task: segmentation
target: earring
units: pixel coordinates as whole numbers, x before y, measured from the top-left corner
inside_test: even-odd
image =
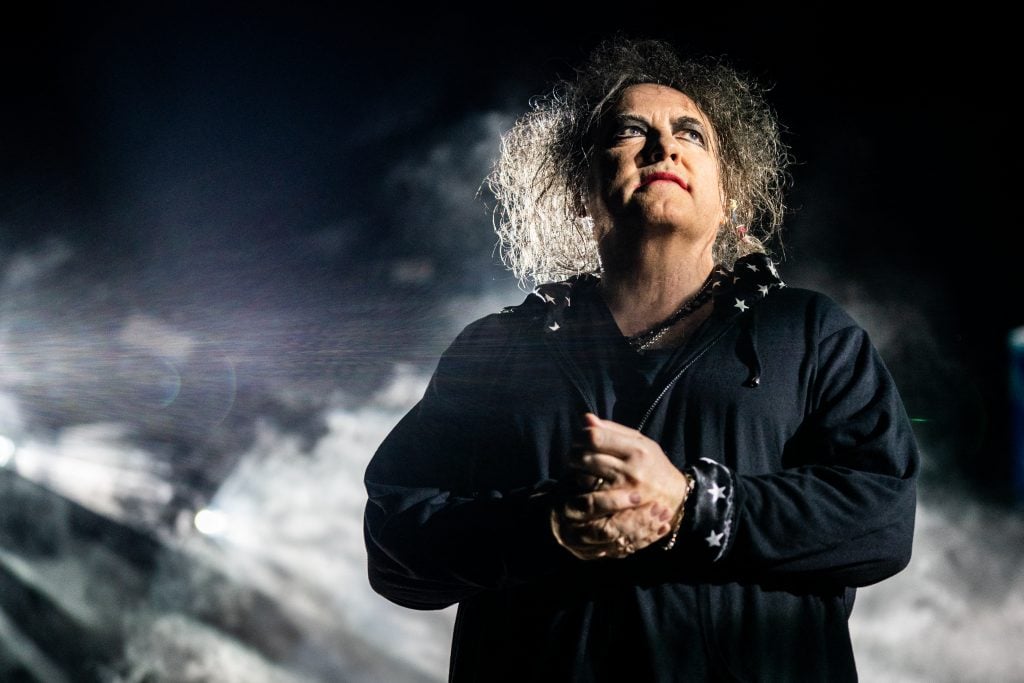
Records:
[[[730,216],[730,220],[734,230],[737,234],[739,241],[743,242],[747,242],[748,238],[747,234],[748,230],[747,226],[739,223],[737,214],[738,206],[738,202],[734,199],[729,199]]]

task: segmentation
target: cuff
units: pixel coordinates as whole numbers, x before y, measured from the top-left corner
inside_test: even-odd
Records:
[[[734,512],[734,484],[732,474],[728,467],[708,458],[702,458],[686,471],[693,476],[695,484],[685,504],[684,529],[691,542],[687,544],[690,552],[696,552],[708,562],[715,562],[723,557],[731,539],[732,523]]]

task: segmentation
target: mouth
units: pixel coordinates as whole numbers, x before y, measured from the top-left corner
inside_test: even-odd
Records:
[[[688,191],[690,186],[680,177],[672,173],[666,172],[654,172],[644,177],[639,186],[642,188],[655,182],[662,181],[674,182],[683,189]]]

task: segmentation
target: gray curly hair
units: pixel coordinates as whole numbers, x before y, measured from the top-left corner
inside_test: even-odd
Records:
[[[710,59],[683,59],[668,42],[616,37],[597,46],[576,73],[575,80],[560,80],[547,95],[530,100],[531,107],[502,138],[500,156],[485,182],[497,201],[493,219],[504,264],[523,281],[539,283],[561,280],[576,274],[601,272],[598,248],[589,221],[580,217],[590,164],[595,152],[597,133],[605,114],[614,108],[626,87],[650,82],[674,88],[687,94],[707,117],[713,126],[723,194],[730,202],[725,208],[734,228],[720,230],[713,248],[716,262],[731,268],[736,259],[749,253],[766,251],[764,244],[779,228],[784,210],[782,194],[787,178],[788,153],[779,136],[779,125],[759,86],[727,65]]]

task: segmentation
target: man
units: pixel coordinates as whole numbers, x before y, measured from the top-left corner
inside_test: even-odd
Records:
[[[507,261],[522,276],[545,282],[522,304],[468,325],[442,357],[424,397],[384,441],[367,470],[366,536],[372,586],[394,602],[423,610],[460,603],[452,656],[451,680],[680,681],[709,680],[856,680],[847,623],[855,588],[891,576],[909,561],[915,499],[916,446],[895,386],[863,330],[826,296],[785,286],[754,233],[767,237],[780,219],[783,151],[774,119],[755,88],[724,66],[682,61],[665,43],[617,40],[599,46],[571,83],[562,83],[508,134],[491,182],[504,211],[499,227]]]

